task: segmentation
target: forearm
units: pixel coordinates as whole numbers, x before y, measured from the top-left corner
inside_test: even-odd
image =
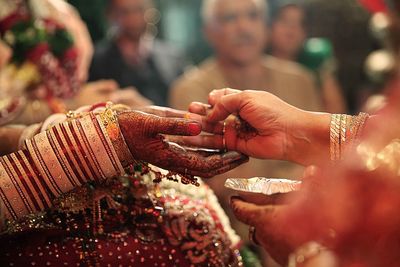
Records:
[[[330,128],[331,114],[326,113],[322,113],[302,111],[294,124],[290,128],[291,130],[287,133],[288,137],[288,145],[287,154],[288,160],[303,165],[309,165],[328,160],[330,155]]]
[[[18,151],[0,158],[0,199],[4,205],[6,218],[16,220],[27,214],[39,212],[52,206],[52,201],[60,195],[91,181],[98,181],[123,174],[123,167],[112,142],[101,115],[90,114],[78,119],[71,120],[55,126],[25,142],[26,149]]]
[[[318,164],[329,161],[340,161],[348,151],[354,149],[359,142],[367,121],[372,122],[376,120],[374,116],[370,119],[368,114],[362,113],[356,116],[352,116],[343,114],[336,114],[320,113],[301,111],[292,126],[287,128],[291,130],[287,133],[288,139],[288,143],[287,156],[288,160],[304,165]]]

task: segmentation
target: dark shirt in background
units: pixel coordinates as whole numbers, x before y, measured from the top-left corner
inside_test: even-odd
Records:
[[[174,80],[183,73],[185,66],[185,59],[182,53],[177,49],[159,40],[154,40],[150,51],[146,57],[137,64],[133,65],[126,63],[115,41],[111,41],[103,42],[96,47],[89,73],[89,80],[93,81],[101,79],[113,79],[119,84],[121,88],[132,86],[136,88],[143,96],[153,101],[155,105],[166,106],[167,103],[169,87]]]

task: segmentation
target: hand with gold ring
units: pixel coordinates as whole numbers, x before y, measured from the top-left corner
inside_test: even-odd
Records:
[[[250,90],[242,91],[231,89],[213,90],[209,96],[208,104],[193,102],[189,107],[189,111],[202,117],[203,130],[212,135],[203,135],[185,139],[186,142],[196,146],[223,149],[238,151],[256,158],[286,160],[292,161],[303,165],[314,164],[317,160],[329,159],[329,138],[330,114],[307,112],[294,107],[286,103],[277,97],[265,91],[254,91]]]
[[[248,157],[240,153],[231,151],[226,153],[212,152],[205,154],[196,150],[188,150],[181,146],[175,144],[166,139],[164,135],[179,136],[194,136],[200,134],[202,127],[201,123],[195,120],[184,118],[187,112],[183,112],[167,108],[153,107],[145,109],[149,112],[161,115],[161,116],[151,114],[139,111],[126,111],[118,113],[118,120],[122,133],[131,153],[136,160],[141,160],[171,171],[186,175],[208,178],[228,171],[248,161]]]

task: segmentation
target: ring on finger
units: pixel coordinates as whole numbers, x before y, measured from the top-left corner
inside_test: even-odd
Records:
[[[226,119],[223,124],[222,139],[222,146],[225,153],[227,151],[226,142],[225,136],[226,130]]]

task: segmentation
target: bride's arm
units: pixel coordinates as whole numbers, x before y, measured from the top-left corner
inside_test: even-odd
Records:
[[[90,181],[100,181],[104,179],[115,177],[124,173],[124,169],[136,160],[145,161],[163,168],[187,175],[195,175],[207,177],[227,171],[247,161],[247,157],[235,152],[216,154],[206,157],[194,152],[189,152],[179,146],[175,146],[164,141],[161,134],[182,135],[195,135],[200,133],[201,125],[190,120],[174,118],[164,118],[137,111],[128,111],[116,115],[110,108],[105,111],[97,114],[91,112],[79,118],[70,120],[57,124],[25,141],[24,149],[0,158],[0,201],[3,203],[5,218],[16,220],[27,214],[38,212],[50,207],[54,199],[63,194]]]

